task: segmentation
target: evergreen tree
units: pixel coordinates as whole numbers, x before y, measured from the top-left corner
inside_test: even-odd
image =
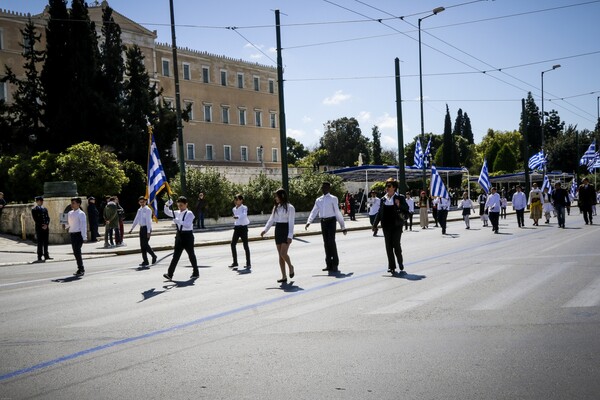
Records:
[[[463,113],[462,109],[459,108],[452,133],[454,137],[459,136],[463,136],[464,128],[464,122]]]
[[[493,141],[490,147],[489,147],[485,156],[485,160],[487,158],[488,172],[493,172],[495,171],[494,167],[497,156],[501,149],[500,145],[498,141]]]
[[[443,141],[442,165],[447,167],[454,166],[454,144],[452,128],[448,105],[446,103],[446,113],[444,126]],[[459,110],[460,114],[462,117],[462,111]]]
[[[36,49],[36,45],[40,42],[41,34],[37,34],[33,23],[30,17],[25,27],[21,32],[24,41],[21,45],[23,49],[25,79],[19,80],[10,68],[6,67],[6,75],[3,81],[7,81],[16,86],[13,101],[8,110],[12,127],[8,132],[8,143],[11,147],[6,149],[13,153],[31,150],[36,147],[36,141],[43,136],[41,124],[42,108],[41,102],[42,90],[39,74],[37,68],[38,63],[42,62],[44,52]]]
[[[544,125],[544,129],[545,143],[552,139],[558,137],[558,135],[562,133],[564,128],[565,123],[560,121],[560,118],[556,110],[549,111],[549,113]]]
[[[320,148],[326,150],[328,154],[327,164],[331,166],[355,166],[359,157],[359,154],[363,153],[363,163],[369,164],[369,139],[363,136],[358,121],[354,118],[349,118],[345,117],[332,121],[328,121],[325,125],[326,130],[320,141]]]
[[[466,111],[463,115],[463,129],[462,136],[467,140],[469,144],[474,144],[474,137],[471,124],[470,119]]]
[[[372,135],[373,137],[372,146],[373,164],[378,165],[382,165],[382,155],[381,138],[381,134],[376,124],[372,129]]]
[[[515,155],[508,144],[504,144],[497,154],[494,161],[493,166],[493,171],[498,172],[498,171],[509,172],[514,172],[517,168],[517,160]]]
[[[70,116],[73,111],[66,105],[69,95],[67,88],[69,88],[72,80],[72,52],[70,48],[69,27],[69,16],[66,0],[49,0],[48,11],[49,17],[46,29],[46,58],[40,77],[44,95],[43,99],[44,107],[43,122],[48,132],[37,140],[39,145],[53,152],[57,153],[66,148],[65,143],[73,142],[69,136]]]
[[[539,110],[532,96],[531,92],[529,92],[525,103],[525,111],[526,115],[521,114],[520,133],[527,129],[528,149],[529,154],[525,154],[524,158],[528,159],[532,155],[540,151],[541,147],[541,123]],[[525,123],[525,116],[526,118],[526,126]]]

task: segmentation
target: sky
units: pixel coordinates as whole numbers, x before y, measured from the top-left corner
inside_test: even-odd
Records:
[[[598,97],[600,93],[600,0],[254,0],[205,1],[189,0],[174,0],[177,45],[276,67],[275,9],[280,9],[286,122],[287,134],[311,149],[318,145],[327,121],[345,117],[358,119],[364,136],[371,138],[373,125],[379,127],[383,149],[398,149],[394,59],[400,58],[403,134],[404,144],[411,142],[421,133],[420,112],[418,19],[422,17],[421,34],[424,130],[442,135],[447,104],[453,124],[459,108],[469,115],[477,144],[490,129],[501,131],[518,131],[522,100],[530,91],[541,110],[541,83],[543,70],[544,88],[544,111],[557,110],[562,121],[579,129],[593,130],[598,116]],[[116,11],[158,33],[158,42],[171,43],[169,0],[113,0],[108,3]],[[34,14],[41,12],[48,0],[0,0],[0,8]],[[429,16],[436,7],[444,7],[445,11]],[[562,67],[552,70],[557,63]]]

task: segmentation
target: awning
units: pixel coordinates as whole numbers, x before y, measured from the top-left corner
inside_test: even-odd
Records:
[[[399,166],[369,165],[362,165],[364,166],[350,167],[327,171],[327,172],[341,177],[344,181],[355,182],[361,182],[366,180],[371,181],[384,181],[391,177],[398,179],[399,171]],[[457,175],[468,174],[468,172],[465,168],[453,167],[436,167],[439,174],[444,178]],[[422,169],[411,166],[405,166],[405,173],[406,181],[418,181],[422,180]],[[431,169],[426,168],[426,177],[428,180],[431,176]]]

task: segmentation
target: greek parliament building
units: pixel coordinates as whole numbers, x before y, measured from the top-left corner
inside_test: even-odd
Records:
[[[230,179],[244,181],[247,177],[237,177],[231,175],[248,175],[263,170],[270,175],[280,173],[280,141],[278,119],[277,73],[276,68],[181,47],[178,51],[178,66],[182,109],[191,105],[190,122],[183,122],[184,154],[186,164],[192,166],[218,166]],[[156,31],[151,31],[113,10],[113,18],[121,27],[123,44],[128,45],[138,44],[145,57],[145,65],[152,81],[163,89],[163,99],[175,107],[174,69],[171,45],[156,42],[157,36]],[[0,10],[0,77],[5,71],[5,65],[9,66],[18,77],[23,77],[22,36],[20,30],[24,28],[29,15],[4,10]],[[99,36],[102,28],[102,12],[107,3],[89,5],[90,20],[95,21]],[[41,48],[45,47],[45,27],[48,17],[47,10],[40,14],[31,16],[38,32],[42,34]],[[0,83],[0,97],[10,104],[13,87],[7,83]]]

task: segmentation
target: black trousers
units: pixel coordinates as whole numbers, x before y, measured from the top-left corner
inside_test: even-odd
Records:
[[[81,250],[83,243],[83,238],[80,231],[74,233],[70,233],[70,236],[73,253],[77,262],[77,266],[79,271],[83,271],[84,269]]]
[[[172,260],[168,269],[168,274],[171,278],[173,276],[175,269],[184,249],[188,255],[188,256],[193,268],[194,274],[198,274],[198,270],[197,261],[194,251],[194,237],[192,231],[178,231],[176,235],[173,256]]]
[[[388,227],[382,227],[383,230],[386,252],[388,260],[388,267],[391,271],[396,269],[396,260],[399,266],[403,269],[403,259],[402,254],[401,243],[402,227],[394,227],[396,226]]]
[[[524,226],[524,209],[518,210],[517,208],[516,213],[518,225],[520,227]]]
[[[236,265],[238,264],[237,253],[236,247],[240,238],[242,241],[246,257],[246,266],[251,266],[250,253],[248,242],[248,225],[239,226],[234,226],[234,230],[231,243],[231,247],[233,259],[233,264]]]
[[[36,226],[37,248],[37,254],[39,260],[43,256],[47,258],[49,257],[48,249],[49,235],[49,229],[42,229],[41,227],[37,228]]]
[[[442,229],[442,230],[443,235],[446,231],[447,222],[448,210],[444,210],[440,209],[437,212],[437,217],[439,224]]]
[[[97,220],[93,221],[90,217],[90,226],[91,240],[93,241],[97,240],[98,237],[100,237],[98,230],[99,225]]]
[[[337,247],[335,239],[336,231],[336,218],[330,218],[332,219],[321,220],[321,227],[324,244],[325,254],[325,260],[326,266],[328,270],[334,272],[338,271],[339,260],[337,251]]]
[[[491,212],[490,210],[489,215],[489,219],[492,225],[493,231],[498,232],[499,220],[500,213],[498,212]]]
[[[580,208],[581,212],[583,213],[583,217],[586,224],[591,223],[592,223],[592,214],[593,216],[592,210],[592,206],[590,205],[582,205]]]
[[[149,246],[148,230],[146,226],[141,226],[139,232],[140,246],[142,254],[143,262],[149,264],[147,255],[149,254],[153,259],[157,257],[156,256],[152,249],[150,245]]]
[[[413,220],[413,213],[411,212],[407,213],[408,217],[405,221],[405,230],[409,230],[408,229],[412,230]]]

